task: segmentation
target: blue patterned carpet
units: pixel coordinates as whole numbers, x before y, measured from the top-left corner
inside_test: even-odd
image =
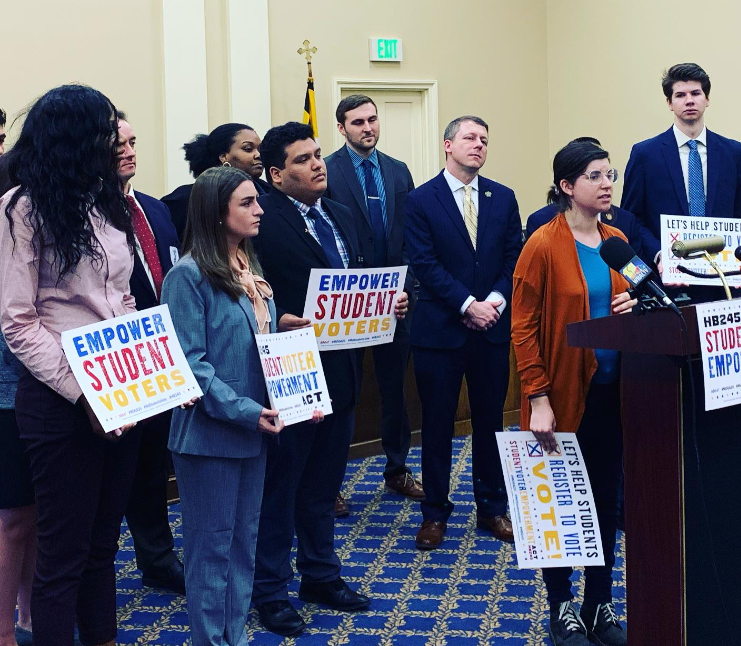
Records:
[[[337,549],[344,565],[342,574],[348,582],[373,598],[370,612],[344,615],[297,601],[298,580],[291,585],[292,600],[308,624],[307,632],[292,640],[262,631],[253,610],[248,627],[250,643],[259,646],[347,645],[354,646],[485,646],[489,645],[536,646],[547,644],[547,608],[545,591],[539,571],[517,569],[512,547],[477,529],[471,481],[470,438],[456,439],[451,483],[454,508],[443,549],[422,553],[414,547],[414,537],[422,519],[418,504],[384,493],[382,472],[385,459],[379,456],[349,463],[343,492],[351,507],[351,516],[336,522]],[[188,620],[184,598],[142,589],[130,534],[124,526],[118,560],[119,645],[124,646],[144,645],[181,646],[188,644]],[[618,613],[625,621],[624,548],[620,539],[614,594]],[[179,508],[173,505],[170,518],[179,550],[181,543]],[[409,465],[419,474],[420,448],[412,448]],[[581,598],[583,579],[576,580],[577,598]]]

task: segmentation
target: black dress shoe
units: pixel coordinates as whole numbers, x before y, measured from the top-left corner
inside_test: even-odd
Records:
[[[257,610],[262,624],[265,629],[273,633],[283,636],[289,637],[298,635],[306,629],[306,624],[299,614],[287,600],[275,600],[256,605]]]
[[[165,568],[161,568],[143,573],[142,580],[143,587],[163,589],[182,595],[186,594],[185,586],[184,571],[182,563],[178,559]]]
[[[301,582],[298,595],[300,600],[309,603],[321,604],[340,611],[355,611],[367,608],[370,604],[369,598],[350,589],[341,577],[329,582],[314,582],[304,578]]]

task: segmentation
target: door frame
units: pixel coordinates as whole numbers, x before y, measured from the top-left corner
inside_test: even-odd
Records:
[[[372,91],[413,91],[421,93],[422,115],[422,131],[426,134],[421,146],[424,165],[427,170],[428,179],[433,177],[440,171],[439,152],[438,93],[438,86],[437,81],[429,80],[396,80],[345,78],[334,78],[333,83],[333,106],[339,104],[343,90]],[[335,126],[333,137],[333,142],[335,151],[345,144],[345,140]]]

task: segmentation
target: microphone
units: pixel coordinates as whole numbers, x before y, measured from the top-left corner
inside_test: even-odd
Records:
[[[715,254],[719,253],[725,249],[725,239],[721,236],[713,236],[709,237],[685,241],[676,241],[671,244],[671,252],[676,256],[680,258],[692,258],[696,254],[700,255],[704,252],[711,254]]]
[[[600,250],[600,256],[610,268],[619,273],[627,280],[636,291],[649,293],[656,298],[675,313],[681,316],[681,311],[652,278],[652,271],[635,253],[628,243],[616,236],[612,236],[603,241]]]
[[[741,261],[741,246],[739,246],[735,249],[734,253],[734,257],[735,256],[737,260]]]

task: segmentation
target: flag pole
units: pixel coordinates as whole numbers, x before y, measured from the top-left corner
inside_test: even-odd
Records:
[[[318,126],[316,112],[313,71],[312,68],[312,55],[318,51],[315,46],[311,46],[310,41],[307,39],[303,41],[303,47],[298,48],[297,53],[304,56],[306,60],[308,69],[307,87],[304,107],[303,122],[312,126],[314,137],[318,138]]]

